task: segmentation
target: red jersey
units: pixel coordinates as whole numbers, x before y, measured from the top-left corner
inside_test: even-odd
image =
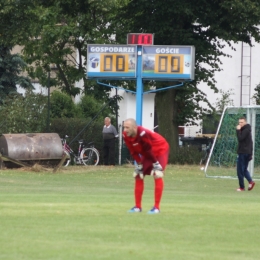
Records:
[[[140,155],[155,162],[157,161],[156,157],[163,155],[169,150],[169,146],[167,142],[162,136],[155,132],[153,132],[141,126],[137,126],[137,134],[135,137],[131,137],[127,136],[125,132],[123,132],[123,137],[126,144],[132,156],[137,163],[141,163],[141,160]]]

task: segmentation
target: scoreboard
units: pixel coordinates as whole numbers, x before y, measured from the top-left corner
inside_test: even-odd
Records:
[[[142,125],[143,94],[151,91],[144,92],[143,84],[145,80],[178,81],[189,81],[194,79],[195,67],[195,46],[153,45],[154,34],[148,33],[129,33],[127,36],[127,45],[88,44],[87,49],[87,78],[91,79],[122,80],[136,80],[136,108],[136,121],[138,125]],[[99,82],[97,83],[108,87],[118,88],[109,84]],[[175,84],[174,86],[166,87],[169,88],[178,87],[182,84]],[[153,92],[163,90],[166,88],[153,90]]]
[[[138,69],[138,76],[145,80],[194,80],[195,56],[195,46],[178,46],[156,45],[149,45],[147,41],[151,38],[144,38],[148,35],[141,35],[147,44],[141,46],[141,52],[137,47],[138,44],[120,45],[113,45],[89,44],[87,50],[87,77],[90,78],[113,79],[136,79]],[[141,60],[140,65],[137,70],[137,53]],[[133,35],[136,37],[141,37],[138,35]]]
[[[120,45],[98,45],[92,44],[94,45],[88,45],[87,62],[87,78],[116,78],[118,77],[123,78],[136,78],[136,52],[137,54],[136,46]]]
[[[194,80],[194,70],[195,50],[194,46],[143,46],[142,57],[142,79],[150,79],[165,80],[170,79],[183,80]]]

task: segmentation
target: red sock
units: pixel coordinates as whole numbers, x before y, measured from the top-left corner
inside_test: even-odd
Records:
[[[154,207],[156,207],[158,209],[160,209],[160,203],[163,191],[164,186],[164,182],[162,178],[157,178],[159,179],[155,179],[154,197],[155,201]]]
[[[134,190],[135,196],[135,206],[139,208],[141,208],[142,197],[144,188],[144,180],[142,179],[135,179],[135,192]]]

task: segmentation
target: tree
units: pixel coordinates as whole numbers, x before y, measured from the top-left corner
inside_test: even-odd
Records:
[[[94,98],[105,102],[109,102],[109,94],[111,89],[99,85],[94,81],[86,80],[86,65],[87,43],[115,43],[114,38],[115,32],[113,27],[109,26],[116,13],[117,7],[123,5],[128,0],[102,0],[98,1],[86,0],[68,0],[64,1],[60,0],[55,1],[43,0],[9,0],[5,1],[0,1],[0,34],[5,37],[0,37],[0,43],[11,44],[18,44],[24,46],[23,51],[23,57],[29,66],[27,70],[31,78],[39,80],[40,84],[44,86],[57,86],[64,92],[70,95],[71,99],[81,92],[81,89],[77,87],[76,81],[83,81],[84,89],[81,94],[89,94]],[[48,75],[54,65],[56,72],[52,76],[49,84]],[[117,104],[116,99],[109,103],[112,112]]]
[[[100,113],[99,119],[103,122],[104,117],[108,116],[111,112],[107,106],[101,111],[104,105],[98,101],[90,95],[86,95],[81,97],[80,101],[76,105],[68,94],[57,91],[52,91],[50,100],[51,102],[50,106],[51,114],[51,119],[64,118],[93,118]],[[100,118],[101,115],[101,120]]]
[[[78,110],[80,110],[84,118],[92,118],[92,119],[97,117],[97,120],[99,120],[103,122],[104,118],[107,116],[113,117],[113,114],[110,115],[111,111],[108,107],[108,103],[104,104],[101,103],[96,100],[93,96],[89,95],[84,95],[86,96],[83,96],[78,104],[77,103]]]
[[[121,1],[115,0],[86,1],[84,0],[50,1],[38,1],[18,0],[20,1],[9,0],[7,5],[2,3],[4,16],[0,20],[3,24],[0,29],[7,38],[12,38],[4,26],[10,28],[13,39],[16,43],[24,46],[23,53],[26,62],[31,65],[28,70],[30,77],[39,79],[42,85],[47,86],[48,74],[53,64],[57,69],[56,77],[52,82],[55,86],[59,86],[61,90],[72,96],[74,96],[80,93],[80,89],[75,86],[75,82],[83,79],[85,88],[91,90],[93,86],[93,82],[86,81],[86,67],[87,43],[109,43],[114,42],[112,35],[114,31],[109,25],[110,20],[114,16],[115,6]],[[22,15],[25,21],[21,21],[21,25],[17,25],[16,19],[20,19]],[[27,31],[22,38],[21,32]],[[14,27],[18,26],[19,30]],[[9,20],[6,19],[9,15]]]
[[[233,89],[226,90],[228,91],[220,90],[219,93],[221,94],[220,98],[217,98],[216,100],[217,102],[213,104],[214,106],[212,112],[209,114],[207,114],[203,115],[202,119],[203,129],[203,134],[215,134],[222,114],[226,106],[234,106],[234,102],[232,98],[231,97],[234,93],[233,94]]]
[[[0,126],[0,133],[25,133],[42,132],[46,129],[47,109],[47,98],[41,94],[35,94],[30,90],[25,92],[25,97],[19,94],[15,94],[6,98],[4,104],[0,106],[0,119],[1,117]]]
[[[36,32],[35,30],[31,30],[32,26],[37,24],[38,20],[38,15],[35,11],[35,7],[39,1],[37,0],[1,0],[0,3],[0,45],[9,46],[21,45],[28,40],[33,38]]]
[[[206,95],[197,88],[197,84],[202,81],[207,82],[208,86],[218,93],[218,91],[215,85],[214,73],[221,70],[221,56],[229,56],[229,54],[223,53],[223,49],[226,44],[232,47],[233,42],[243,41],[251,45],[252,36],[257,42],[260,40],[259,27],[260,5],[258,0],[250,0],[242,1],[238,0],[216,1],[212,1],[198,0],[195,5],[193,0],[186,0],[182,1],[172,0],[166,0],[162,3],[158,0],[151,1],[143,0],[132,0],[123,8],[118,12],[118,16],[113,25],[117,30],[116,38],[118,42],[124,42],[126,33],[131,32],[151,32],[155,34],[155,45],[193,45],[196,47],[195,64],[195,80],[178,89],[173,89],[163,92],[156,93],[156,107],[158,116],[159,128],[160,133],[169,141],[171,149],[170,154],[170,162],[174,162],[174,157],[177,152],[178,144],[178,123],[182,121],[186,122],[195,117],[201,117],[203,111],[199,105],[200,101],[207,101]],[[176,83],[172,82],[170,83],[156,84],[157,88],[167,85],[173,85]],[[212,109],[211,103],[207,105]]]
[[[260,83],[255,87],[254,91],[255,89],[256,92],[253,96],[253,100],[254,100],[256,105],[260,105]]]
[[[215,108],[217,109],[215,109],[217,113],[221,114],[226,106],[234,106],[234,103],[232,98],[231,97],[233,94],[234,96],[233,89],[230,89],[226,91],[222,90],[219,91],[221,95],[221,97],[216,99]]]
[[[59,92],[60,91],[54,91],[51,93],[50,104],[50,109],[51,115],[50,115],[52,119],[57,118],[68,118],[79,117],[77,111],[76,106],[71,98],[68,94]]]
[[[22,71],[26,66],[25,62],[22,59],[18,54],[11,54],[11,48],[6,46],[0,45],[0,104],[3,104],[4,100],[9,96],[15,94],[17,94],[17,88],[16,86],[18,85],[25,89],[33,88],[32,84],[28,78],[20,75]]]

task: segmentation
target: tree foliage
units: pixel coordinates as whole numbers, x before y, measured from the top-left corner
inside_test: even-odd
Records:
[[[203,113],[214,108],[207,101],[207,96],[197,86],[199,82],[206,82],[208,86],[217,92],[216,83],[214,76],[216,72],[221,70],[221,56],[231,56],[223,51],[224,45],[233,47],[231,43],[241,41],[251,44],[251,39],[260,40],[260,36],[258,27],[260,14],[260,4],[258,0],[237,0],[213,1],[199,0],[195,4],[193,0],[166,0],[162,1],[156,0],[102,0],[98,1],[88,0],[59,0],[55,1],[45,0],[6,0],[0,2],[0,43],[6,46],[16,44],[23,45],[25,61],[31,65],[28,71],[30,76],[39,80],[42,85],[48,86],[48,74],[53,66],[57,69],[55,78],[51,82],[51,86],[60,86],[61,90],[74,97],[81,91],[75,83],[83,79],[84,92],[100,100],[108,100],[108,93],[110,89],[97,85],[85,78],[86,70],[86,48],[88,43],[116,43],[125,44],[127,32],[150,32],[155,34],[155,45],[192,45],[196,46],[195,63],[195,80],[184,84],[184,87],[156,93],[156,106],[160,131],[167,139],[171,145],[171,162],[176,153],[178,144],[178,125],[189,122],[194,124],[194,119],[200,118]],[[152,82],[158,88],[176,84],[176,82]],[[127,89],[135,87],[133,82],[122,82]],[[200,106],[202,101],[208,103],[208,108],[204,109]],[[151,82],[144,85],[147,89]]]
[[[25,89],[28,89],[33,87],[30,81],[27,77],[20,75],[22,71],[26,66],[25,62],[22,59],[19,54],[11,54],[11,48],[6,46],[0,45],[0,103],[2,104],[6,98],[10,95],[18,94],[17,93],[17,89],[16,85],[18,85]]]
[[[110,116],[113,117],[113,114],[111,114],[111,111],[107,105],[109,104],[97,102],[91,95],[86,95],[82,97],[80,102],[76,105],[79,107],[82,114],[84,118],[93,118],[97,117],[97,119],[98,119],[103,122],[103,121],[106,116]]]
[[[76,105],[68,94],[59,92],[60,91],[54,91],[51,93],[50,110],[50,114],[51,118],[67,118],[80,117],[77,112]]]
[[[87,43],[115,43],[114,37],[115,33],[114,29],[109,25],[116,12],[116,6],[122,6],[127,0],[102,0],[98,1],[88,0],[72,0],[61,1],[39,0],[8,0],[0,2],[0,27],[1,41],[6,44],[18,44],[23,46],[23,57],[28,65],[27,71],[30,77],[39,81],[42,86],[56,86],[60,88],[62,92],[69,94],[72,98],[81,93],[89,95],[98,100],[109,102],[109,94],[111,89],[99,85],[94,81],[86,80],[86,65]],[[117,103],[116,99],[109,104],[113,113]],[[79,86],[79,82],[83,84],[83,91]],[[52,75],[49,83],[49,73]],[[55,69],[55,73],[51,70]]]
[[[216,99],[216,101],[213,105],[213,109],[211,113],[203,115],[202,119],[202,133],[205,134],[215,134],[219,123],[220,118],[226,106],[234,106],[234,100],[232,99],[232,95],[234,95],[233,89],[228,89],[230,90],[221,90],[219,91],[220,95],[220,97]]]
[[[226,106],[234,106],[234,102],[231,96],[234,95],[233,89],[228,89],[230,90],[221,90],[219,91],[221,95],[219,99],[218,97],[216,100],[217,102],[215,104],[215,109],[217,113],[221,114]]]
[[[213,109],[212,105],[208,103],[206,94],[199,90],[197,86],[199,82],[206,82],[208,86],[216,92],[218,92],[214,76],[216,72],[221,70],[221,57],[225,56],[230,57],[229,53],[224,53],[223,48],[227,45],[234,49],[232,43],[242,41],[251,44],[252,36],[256,41],[260,40],[259,28],[258,28],[260,13],[260,3],[256,0],[250,0],[242,1],[238,0],[216,1],[197,0],[195,5],[194,0],[186,0],[182,1],[172,0],[166,0],[162,2],[158,0],[151,1],[143,0],[132,0],[123,8],[118,12],[118,16],[113,25],[118,28],[116,36],[117,41],[123,43],[126,33],[131,32],[146,32],[155,34],[154,45],[193,45],[196,47],[195,58],[195,80],[184,84],[184,87],[177,89],[172,89],[165,92],[158,92],[156,95],[156,107],[158,115],[159,129],[160,133],[164,135],[171,145],[170,161],[174,163],[174,157],[177,152],[178,142],[178,125],[182,122],[191,122],[195,118],[200,118],[205,111],[201,106],[201,101],[207,102],[209,111]],[[157,88],[164,86],[170,86],[177,83],[156,83]],[[166,112],[169,116],[164,116]]]
[[[93,85],[86,80],[86,65],[87,43],[115,43],[111,36],[115,31],[108,25],[114,15],[115,6],[119,1],[113,0],[87,1],[83,0],[51,1],[29,1],[25,0],[15,1],[9,0],[9,5],[3,5],[3,11],[5,15],[1,18],[4,24],[9,24],[9,28],[14,31],[13,40],[24,46],[23,53],[26,62],[31,65],[28,71],[31,78],[38,78],[42,85],[47,86],[48,74],[53,66],[56,68],[56,76],[52,83],[55,86],[59,86],[61,90],[72,96],[75,96],[80,93],[80,89],[76,87],[75,82],[83,79],[85,90],[91,90]],[[23,15],[24,19],[21,24],[21,31],[27,30],[23,38],[14,28],[17,23],[16,20]],[[0,28],[7,37],[11,37],[9,32],[0,26]],[[7,21],[7,16],[10,16],[9,23]]]
[[[68,94],[59,91],[55,91],[51,93],[50,111],[51,119],[64,118],[93,118],[97,117],[97,120],[103,121],[104,117],[109,116],[114,116],[110,115],[111,111],[108,105],[104,103],[101,103],[94,98],[90,95],[84,95],[76,105]]]
[[[27,91],[24,97],[23,95],[17,94],[10,96],[5,100],[4,104],[0,106],[0,119],[1,117],[0,126],[0,133],[23,133],[42,132],[46,129],[47,109],[47,98],[41,94],[35,94],[31,91]]]
[[[106,104],[103,104],[88,96],[83,97],[81,101],[77,105],[72,101],[69,95],[58,91],[52,92],[50,98],[50,107],[48,107],[48,97],[41,94],[35,94],[30,90],[26,91],[25,95],[15,94],[6,98],[4,104],[0,106],[0,133],[17,133],[40,132],[46,132],[47,128],[47,123],[48,109],[50,109],[50,118],[51,124],[59,119],[63,122],[68,121],[68,119],[74,119],[82,122],[89,121],[96,117],[95,121],[103,124],[104,117],[109,116],[113,117],[114,116],[109,114],[110,110]]]
[[[254,88],[256,89],[254,89],[256,93],[253,95],[253,100],[254,100],[256,105],[260,105],[260,83]]]
[[[35,11],[35,7],[39,0],[1,0],[0,3],[0,45],[9,46],[22,45],[28,40],[33,38],[36,30],[32,30],[32,26],[38,22],[38,17]]]

